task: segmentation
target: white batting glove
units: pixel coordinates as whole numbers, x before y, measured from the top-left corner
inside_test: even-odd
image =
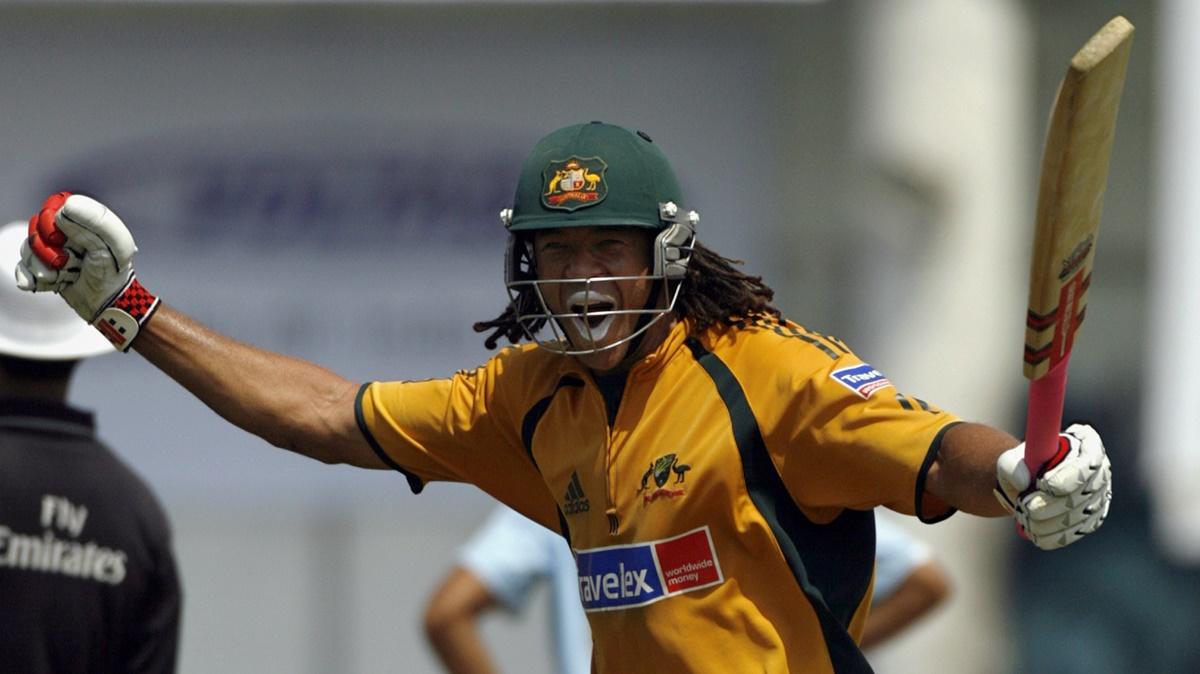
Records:
[[[1111,466],[1101,439],[1091,425],[1073,424],[1060,434],[1060,451],[1032,485],[1030,472],[1024,461],[1024,443],[1003,453],[997,461],[997,488],[993,491],[1001,504],[1016,520],[1030,540],[1041,549],[1050,550],[1066,546],[1099,528],[1107,516],[1111,498]]]
[[[29,237],[22,247],[22,257],[15,270],[18,288],[33,292],[56,292],[86,321],[92,324],[119,350],[126,351],[158,306],[159,300],[140,285],[133,270],[132,259],[137,249],[131,234],[119,217],[102,204],[86,196],[63,192],[50,196],[30,221]]]

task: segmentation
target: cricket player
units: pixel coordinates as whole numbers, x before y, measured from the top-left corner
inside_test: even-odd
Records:
[[[903,393],[843,343],[780,317],[770,288],[697,240],[698,215],[685,208],[674,170],[647,134],[596,121],[557,129],[537,143],[523,165],[512,206],[501,213],[509,238],[505,282],[510,300],[498,318],[475,325],[492,347],[502,338],[514,343],[481,366],[438,380],[354,383],[314,364],[238,343],[164,305],[133,273],[134,239],[118,216],[87,195],[54,194],[34,217],[16,276],[21,289],[55,292],[123,350],[132,347],[228,420],[276,445],[324,462],[400,470],[415,493],[438,480],[471,482],[522,514],[561,533],[575,553],[580,594],[594,638],[593,667],[599,674],[683,672],[868,672],[870,668],[858,647],[871,597],[875,544],[872,508],[881,506],[934,523],[960,510],[982,516],[1012,515],[1038,547],[1056,549],[1098,529],[1108,511],[1111,471],[1101,439],[1088,425],[1070,426],[1047,470],[1026,468],[1019,440],[1001,430],[968,421]]]

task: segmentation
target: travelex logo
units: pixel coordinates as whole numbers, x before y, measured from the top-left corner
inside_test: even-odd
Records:
[[[877,390],[892,386],[891,382],[878,370],[867,364],[863,364],[837,370],[832,373],[831,377],[864,398],[868,398]]]
[[[721,584],[724,579],[713,545],[709,528],[705,526],[674,538],[629,545],[576,551],[580,597],[587,612],[618,610],[647,605],[670,596]]]

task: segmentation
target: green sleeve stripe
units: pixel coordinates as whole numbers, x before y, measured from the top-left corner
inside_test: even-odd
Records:
[[[791,572],[819,620],[826,646],[835,674],[868,674],[873,671],[847,629],[854,612],[866,596],[874,569],[875,531],[873,511],[846,510],[829,524],[819,525],[807,519],[791,497],[768,452],[760,430],[741,385],[727,365],[692,337],[686,343],[698,363],[712,380],[728,411],[743,469],[744,480],[752,502],[768,525]]]
[[[356,396],[355,405],[355,413],[357,425],[372,449],[384,464],[404,475],[413,493],[418,494],[424,489],[424,482],[418,477],[408,471],[397,463],[385,452],[372,433],[366,423],[362,408],[362,401],[367,389],[372,382],[367,382],[361,386]]]
[[[914,511],[921,522],[931,524],[946,520],[958,510],[951,508],[946,513],[933,517],[927,517],[922,510],[923,497],[925,492],[925,484],[928,472],[937,456],[945,433],[951,428],[961,423],[956,421],[948,424],[939,430],[927,451],[926,456],[919,471],[914,496]]]
[[[753,323],[760,327],[769,328],[779,336],[799,339],[817,348],[830,358],[836,360],[843,354],[849,353],[848,349],[836,339],[805,329],[803,331],[792,325],[786,325],[778,321],[761,316],[754,318]],[[840,353],[834,350],[835,348],[842,352]]]

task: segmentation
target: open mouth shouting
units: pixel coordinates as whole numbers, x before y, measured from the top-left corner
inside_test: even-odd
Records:
[[[603,293],[592,290],[579,290],[569,296],[566,303],[572,315],[566,319],[566,323],[578,338],[586,342],[597,343],[606,338],[616,318],[617,304],[613,298]]]

